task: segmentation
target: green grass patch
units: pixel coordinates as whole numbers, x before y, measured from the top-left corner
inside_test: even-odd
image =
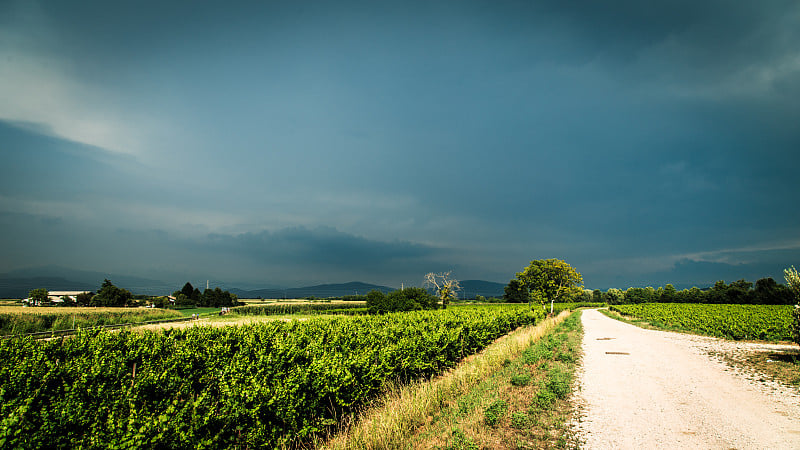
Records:
[[[480,382],[465,394],[453,400],[408,444],[410,448],[489,448],[496,449],[565,447],[570,440],[570,432],[566,424],[572,411],[569,401],[575,368],[580,357],[579,353],[582,330],[580,322],[580,312],[575,312],[551,332],[533,343],[516,358],[511,359],[489,377]],[[448,431],[458,428],[457,436]],[[476,447],[462,447],[465,442]]]
[[[516,386],[527,386],[531,381],[531,377],[528,373],[525,373],[512,376],[510,381],[511,385]]]
[[[500,420],[501,420],[508,410],[508,405],[505,400],[499,399],[501,400],[496,400],[487,407],[484,412],[484,421],[487,425],[492,426],[496,426]]]

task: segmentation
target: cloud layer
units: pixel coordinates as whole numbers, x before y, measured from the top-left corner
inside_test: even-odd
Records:
[[[689,284],[739,276],[742,266],[778,278],[783,267],[800,259],[796,176],[800,144],[800,48],[800,6],[790,1],[733,5],[728,2],[569,2],[337,3],[336,7],[245,1],[234,7],[219,2],[111,4],[87,1],[69,4],[17,1],[0,5],[0,212],[4,255],[0,269],[78,261],[82,269],[128,271],[135,275],[218,273],[252,283],[281,284],[361,280],[396,285],[432,270],[455,269],[459,277],[506,281],[532,259],[562,257],[582,271],[589,287],[668,283],[678,278]]]

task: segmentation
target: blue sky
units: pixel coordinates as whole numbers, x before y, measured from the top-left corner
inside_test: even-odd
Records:
[[[256,286],[283,286],[359,280],[393,286],[419,284],[426,272],[450,270],[459,278],[506,282],[533,259],[560,258],[577,267],[591,289],[666,284],[705,286],[719,279],[781,277],[783,267],[800,264],[800,187],[796,175],[800,160],[800,7],[797,2],[668,1],[382,2],[46,2],[5,0],[0,7],[0,271],[49,265],[143,276],[168,281],[213,279]]]

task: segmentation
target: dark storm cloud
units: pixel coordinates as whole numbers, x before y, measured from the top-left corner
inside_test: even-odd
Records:
[[[270,286],[278,279],[283,286],[330,282],[332,278],[365,280],[393,285],[395,279],[419,283],[424,272],[440,269],[450,250],[409,242],[393,241],[387,242],[371,240],[328,228],[307,229],[300,227],[235,235],[213,234],[201,239],[180,236],[161,230],[108,229],[102,225],[89,225],[60,217],[0,212],[0,224],[5,232],[0,237],[0,245],[3,249],[3,264],[0,271],[51,264],[78,269],[89,269],[100,264],[106,271],[126,274],[133,272],[170,283],[176,283],[187,277]],[[19,240],[19,236],[35,236],[36,239]]]
[[[144,270],[148,256],[161,262],[158,270],[225,272],[245,279],[297,280],[304,267],[314,267],[320,282],[375,278],[393,285],[410,274],[453,267],[469,279],[490,275],[502,282],[532,259],[558,256],[581,268],[588,285],[637,284],[643,280],[707,280],[715,270],[725,280],[746,266],[768,270],[800,257],[797,241],[800,211],[791,207],[800,190],[793,168],[800,164],[800,26],[800,6],[796,2],[580,1],[482,2],[339,2],[328,5],[292,2],[80,2],[10,2],[0,10],[0,81],[0,162],[5,175],[0,181],[0,213],[21,214],[36,225],[28,228],[5,221],[6,244],[20,256],[48,241],[54,249],[109,248],[130,255],[129,270]],[[769,253],[741,250],[770,247]]]
[[[135,186],[131,184],[120,186],[124,182],[122,166],[134,164],[130,158],[112,154],[102,149],[52,136],[52,131],[40,125],[25,123],[11,123],[0,120],[0,165],[2,172],[0,179],[0,190],[4,195],[32,199],[63,200],[81,198],[102,186],[104,191],[111,191],[116,197]]]
[[[270,264],[303,264],[314,267],[345,267],[361,270],[379,270],[389,268],[397,269],[403,265],[418,263],[435,256],[444,254],[446,250],[409,242],[385,242],[370,240],[339,231],[329,227],[310,229],[303,227],[293,227],[272,232],[268,231],[235,235],[212,234],[208,236],[208,245],[213,249],[245,255],[258,262]]]
[[[650,2],[627,1],[594,2],[589,0],[533,2],[532,11],[540,12],[549,20],[557,20],[559,27],[566,28],[573,39],[582,42],[586,53],[595,57],[616,56],[631,63],[643,56],[648,50],[674,46],[675,52],[663,55],[672,58],[664,63],[664,68],[676,63],[672,70],[702,69],[717,73],[755,63],[771,61],[796,50],[797,28],[789,25],[797,20],[798,4],[790,0],[759,3],[716,0],[700,2],[688,1]]]

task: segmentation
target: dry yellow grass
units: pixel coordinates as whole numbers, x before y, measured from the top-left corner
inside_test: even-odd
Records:
[[[413,434],[416,428],[426,423],[429,416],[433,416],[449,399],[462,394],[503,365],[504,361],[519,356],[521,352],[571,314],[565,310],[555,318],[547,319],[536,326],[521,328],[501,338],[478,354],[467,358],[456,368],[442,376],[428,382],[420,382],[395,387],[372,407],[360,415],[360,419],[352,425],[344,424],[341,431],[330,440],[320,444],[320,448],[333,449],[397,449],[406,447],[405,441]]]
[[[279,320],[284,321],[298,320],[302,321],[307,320],[307,317],[297,315],[289,316],[220,316],[204,317],[197,320],[193,320],[180,322],[174,322],[159,324],[150,324],[136,327],[135,330],[163,330],[169,328],[186,328],[196,326],[207,326],[220,327],[246,325],[259,323]]]

